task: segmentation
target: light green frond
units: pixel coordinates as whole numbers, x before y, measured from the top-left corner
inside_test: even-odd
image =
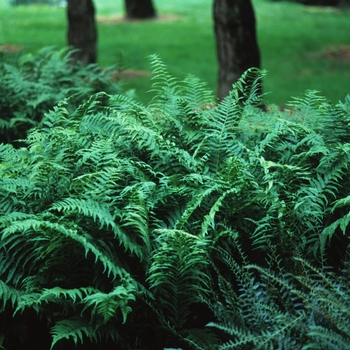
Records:
[[[108,256],[96,246],[90,236],[86,234],[81,236],[76,229],[69,228],[61,224],[51,222],[37,219],[30,219],[26,220],[12,222],[10,226],[6,227],[3,231],[3,239],[8,239],[7,245],[12,239],[14,233],[21,232],[22,234],[31,233],[31,240],[33,241],[50,240],[50,234],[46,234],[46,229],[50,232],[55,232],[62,235],[62,237],[71,239],[80,244],[85,251],[86,256],[91,252],[95,257],[95,261],[100,261],[104,267],[104,272],[107,272],[107,276],[112,276],[114,279],[118,276],[122,278],[128,275],[124,269],[120,267]],[[28,254],[32,246],[23,245],[25,248],[24,253]],[[40,251],[36,250],[34,255],[29,255],[36,259]],[[37,232],[37,236],[33,237],[33,232]],[[15,247],[11,245],[11,249],[15,249]],[[16,254],[15,250],[12,254]],[[24,254],[22,258],[26,258]]]
[[[248,106],[256,106],[260,104],[262,99],[261,93],[262,85],[262,80],[266,75],[266,71],[256,68],[252,67],[245,71],[239,79],[235,83],[230,93],[230,97],[235,100],[243,103]]]
[[[92,316],[101,316],[103,319],[103,323],[107,323],[111,318],[115,317],[119,309],[122,314],[123,323],[125,323],[127,319],[127,315],[131,312],[132,308],[128,305],[130,301],[134,301],[136,298],[135,296],[136,290],[133,284],[129,284],[125,286],[122,285],[115,287],[113,291],[109,293],[105,293],[99,292],[86,296],[83,300],[84,308],[82,312],[91,307]]]
[[[158,103],[164,102],[167,103],[173,98],[176,98],[177,93],[179,90],[176,80],[168,71],[167,66],[164,64],[159,55],[155,54],[150,56],[150,60],[152,69],[152,73],[153,75],[152,80],[154,81],[152,89],[156,92],[156,96],[151,104],[155,104],[156,107]]]
[[[7,285],[6,283],[1,280],[0,281],[0,299],[2,302],[2,307],[0,310],[0,314],[3,310],[1,309],[6,307],[7,302],[11,302],[12,308],[15,308],[20,301],[23,294],[23,292],[12,287]]]
[[[122,223],[122,227],[125,227],[132,230],[130,235],[134,235],[134,230],[136,231],[138,236],[141,240],[143,244],[142,244],[146,249],[146,257],[151,250],[151,244],[149,231],[148,220],[148,213],[146,209],[143,205],[131,204],[124,208],[124,214],[121,219]],[[138,255],[141,259],[144,256]]]
[[[62,212],[65,214],[75,213],[82,214],[88,217],[92,217],[95,222],[99,223],[101,227],[105,226],[115,230],[115,219],[112,215],[108,206],[102,203],[89,199],[85,200],[73,198],[67,198],[61,201],[56,202],[51,206],[50,210],[55,211]]]
[[[190,314],[190,305],[199,301],[207,295],[209,286],[209,277],[206,272],[207,258],[207,243],[203,240],[184,231],[176,230],[160,229],[156,230],[158,247],[153,254],[152,264],[149,270],[148,280],[150,284],[150,288],[157,299],[163,306],[166,311],[168,318],[175,327],[180,329]]]
[[[182,230],[184,226],[187,222],[190,217],[197,208],[201,205],[204,200],[214,192],[219,189],[219,185],[218,184],[203,190],[202,190],[194,195],[192,199],[187,204],[187,206],[181,217],[175,224],[174,228]]]
[[[84,288],[66,289],[58,287],[53,287],[55,288],[48,289],[44,289],[41,295],[38,299],[38,303],[45,301],[45,302],[54,301],[59,299],[63,299],[67,300],[69,299],[73,301],[73,303],[80,303],[85,297],[86,299],[86,295],[90,295],[95,293],[99,291],[95,289],[90,287]]]
[[[81,317],[75,316],[74,318],[58,321],[51,329],[52,339],[51,348],[49,349],[53,349],[56,343],[63,339],[68,339],[72,338],[75,344],[81,343],[83,345],[85,336],[91,340],[94,338],[94,329],[92,325]]]
[[[217,199],[207,215],[205,215],[204,219],[203,219],[201,231],[201,235],[206,236],[208,233],[210,229],[215,229],[215,222],[218,220],[215,220],[215,215],[220,211],[220,207],[221,207],[225,199],[229,196],[237,193],[239,189],[235,188],[232,188],[222,193],[222,195]]]

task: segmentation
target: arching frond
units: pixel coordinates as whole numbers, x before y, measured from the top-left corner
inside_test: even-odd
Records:
[[[103,323],[107,323],[111,318],[115,317],[117,311],[120,310],[122,314],[123,323],[125,323],[127,318],[128,313],[131,312],[131,307],[128,305],[131,300],[136,300],[135,295],[136,289],[131,283],[126,286],[120,285],[115,288],[112,292],[108,293],[104,293],[98,292],[87,296],[83,299],[84,307],[83,312],[90,307],[92,307],[92,311],[91,309],[92,316],[101,316],[103,319]]]
[[[208,286],[209,280],[206,271],[206,258],[207,250],[205,241],[200,239],[181,230],[172,230],[162,229],[157,231],[158,236],[157,241],[159,245],[153,256],[148,278],[150,285],[151,291],[162,306],[163,312],[167,314],[167,318],[176,329],[181,329],[186,321],[191,312],[190,307],[191,305],[200,301],[201,297],[205,297],[208,292]]]
[[[4,310],[8,302],[11,302],[12,307],[15,308],[20,301],[23,294],[23,292],[18,290],[17,289],[7,285],[6,283],[1,280],[0,281],[0,297],[3,303],[2,309],[3,308]],[[0,309],[0,314],[3,310]]]
[[[91,341],[94,337],[95,329],[89,322],[80,317],[77,316],[70,319],[62,320],[57,322],[51,329],[52,339],[51,349],[53,349],[56,343],[63,339],[68,339],[72,338],[75,344],[82,343],[84,342],[84,337],[90,338]]]

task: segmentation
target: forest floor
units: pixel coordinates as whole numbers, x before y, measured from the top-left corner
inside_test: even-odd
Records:
[[[307,55],[306,58],[311,59],[331,59],[344,62],[350,62],[350,46],[340,45],[338,46],[334,46],[328,47],[321,51],[317,53]],[[149,73],[147,71],[135,70],[126,70],[124,73],[120,72],[121,78],[129,78],[143,76],[149,76]],[[130,21],[121,16],[108,16],[102,17],[102,16],[97,19],[103,23],[114,23]],[[17,52],[23,48],[21,45],[9,44],[0,44],[0,52],[14,53]],[[160,16],[156,19],[162,21],[175,20],[180,18],[175,16]]]
[[[129,19],[124,16],[120,15],[104,16],[97,16],[97,22],[99,22],[105,24],[115,24],[129,22],[135,22],[156,21],[163,21],[161,22],[168,21],[173,21],[180,20],[184,18],[183,16],[173,15],[169,15],[159,14],[157,17],[149,19]]]
[[[320,52],[306,56],[309,59],[331,59],[344,62],[349,62],[350,60],[350,46],[340,45],[338,46],[331,46],[326,48]]]

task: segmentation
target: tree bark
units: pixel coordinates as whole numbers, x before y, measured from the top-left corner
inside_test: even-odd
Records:
[[[125,4],[126,16],[129,19],[143,19],[154,18],[157,16],[155,8],[152,2],[152,0],[125,0]]]
[[[250,0],[214,0],[214,7],[213,11],[218,63],[218,79],[217,96],[221,99],[227,96],[231,90],[232,86],[247,69],[253,67],[260,68],[260,53],[257,41],[256,30],[256,23],[254,11]]]
[[[95,8],[92,0],[68,0],[67,12],[68,22],[68,45],[78,50],[72,56],[74,62],[79,61],[84,64],[97,63],[97,31],[95,19]]]

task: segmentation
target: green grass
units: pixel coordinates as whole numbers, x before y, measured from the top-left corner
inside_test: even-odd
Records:
[[[349,11],[342,12],[325,9],[318,10],[293,3],[270,2],[266,0],[254,0],[258,26],[258,35],[263,67],[269,72],[265,82],[266,101],[283,106],[293,96],[298,96],[308,89],[318,90],[333,102],[343,99],[350,91],[350,62],[339,62],[327,59],[309,59],[307,56],[337,45],[350,45],[350,30]],[[99,63],[103,66],[119,64],[122,60],[124,65],[134,69],[149,70],[148,56],[154,53],[160,54],[172,73],[181,78],[190,73],[208,83],[210,88],[215,89],[217,68],[212,20],[212,1],[202,0],[179,0],[175,1],[153,0],[161,15],[177,15],[177,19],[167,21],[123,22],[109,24],[98,22],[99,36]],[[31,6],[9,7],[8,0],[0,0],[0,43],[23,45],[26,50],[34,51],[43,46],[54,45],[58,47],[65,47],[66,33],[66,22],[65,9],[46,6]],[[123,12],[123,1],[107,0],[95,1],[98,16],[121,16]],[[145,102],[151,97],[147,92],[152,85],[148,76],[125,82],[128,88],[135,88],[140,99]]]

